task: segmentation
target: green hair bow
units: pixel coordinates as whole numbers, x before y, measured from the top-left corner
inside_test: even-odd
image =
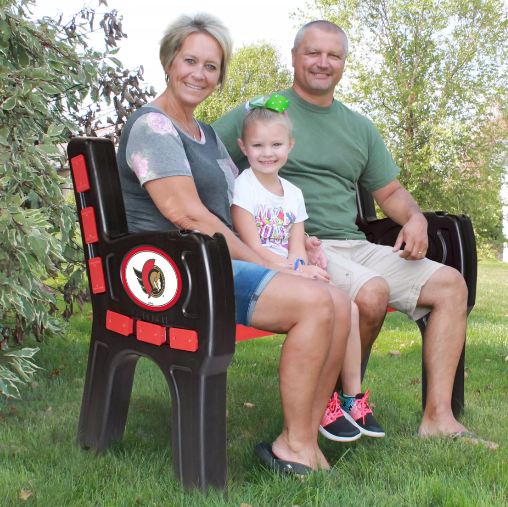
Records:
[[[257,95],[247,102],[246,107],[247,110],[250,110],[254,108],[263,107],[276,111],[284,114],[290,102],[288,99],[276,93],[269,95]]]

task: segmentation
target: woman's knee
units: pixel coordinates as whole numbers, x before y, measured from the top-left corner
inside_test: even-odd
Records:
[[[332,322],[335,310],[335,304],[334,299],[326,287],[315,282],[309,282],[309,286],[306,287],[304,291],[298,295],[301,300],[301,309],[302,313],[308,313],[313,316],[316,317],[318,313],[323,315],[321,317]]]
[[[284,316],[284,320],[288,320],[294,325],[306,321],[311,321],[318,326],[333,326],[334,316],[334,304],[333,299],[324,284],[300,278],[295,280],[286,278],[287,285],[283,288],[287,298],[284,302],[283,306],[287,309]],[[273,302],[274,305],[281,305],[281,294],[277,294],[277,298]]]

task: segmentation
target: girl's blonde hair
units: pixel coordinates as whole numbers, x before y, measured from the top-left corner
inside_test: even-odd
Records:
[[[245,117],[243,122],[242,129],[241,138],[244,142],[244,136],[247,129],[252,125],[256,123],[263,123],[276,122],[286,127],[290,140],[292,137],[292,130],[293,126],[289,116],[285,113],[280,113],[277,111],[263,107],[258,107],[250,110]]]
[[[217,18],[211,14],[203,13],[198,13],[194,15],[182,15],[175,20],[168,26],[160,43],[160,60],[166,76],[166,84],[168,81],[168,76],[167,72],[186,37],[193,33],[204,33],[214,38],[221,47],[223,53],[218,84],[220,85],[219,91],[223,90],[225,83],[227,74],[227,70],[231,59],[233,47],[231,35],[227,27]]]

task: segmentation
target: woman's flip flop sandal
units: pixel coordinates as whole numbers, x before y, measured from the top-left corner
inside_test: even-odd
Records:
[[[270,470],[278,473],[281,475],[290,474],[288,475],[305,476],[316,472],[314,469],[305,465],[295,462],[285,461],[276,457],[273,452],[271,445],[265,442],[261,442],[256,445],[255,450],[260,458],[267,466]]]

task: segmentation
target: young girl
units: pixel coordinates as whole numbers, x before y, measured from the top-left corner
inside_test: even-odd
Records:
[[[285,110],[289,102],[285,97],[275,94],[268,97],[257,96],[246,105],[250,111],[244,119],[241,139],[237,142],[251,166],[236,179],[234,200],[231,210],[234,227],[244,242],[264,259],[271,262],[291,264],[295,270],[309,273],[316,279],[329,282],[328,274],[316,266],[309,266],[305,246],[304,221],[308,218],[301,190],[286,180],[278,176],[279,169],[283,167],[294,144],[291,122]],[[369,391],[361,394],[361,351],[358,307],[352,302],[351,328],[345,358],[340,377],[343,389],[342,394],[334,393],[325,412],[319,430],[327,438],[337,441],[354,441],[363,435],[382,437],[386,434],[375,419],[367,402]]]

